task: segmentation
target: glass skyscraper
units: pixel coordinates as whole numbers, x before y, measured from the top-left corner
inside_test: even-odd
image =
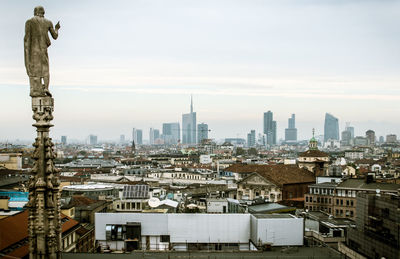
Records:
[[[273,113],[270,111],[264,113],[263,129],[263,133],[266,134],[267,138],[267,144],[272,145],[276,144],[277,134],[276,135],[277,129],[276,131],[277,126],[276,125],[276,121],[273,120]]]
[[[208,139],[208,124],[202,123],[200,124],[198,124],[197,129],[198,138],[198,142],[199,144],[201,143],[203,139]]]
[[[195,144],[196,142],[196,114],[193,110],[193,100],[191,97],[191,100],[190,113],[182,115],[182,143],[185,144]]]
[[[325,142],[329,140],[339,140],[339,126],[338,119],[332,115],[328,113],[327,112],[325,116],[324,133],[324,140]]]
[[[285,141],[290,142],[296,142],[297,140],[297,130],[295,126],[295,114],[292,114],[291,118],[288,119],[288,128],[285,129]]]

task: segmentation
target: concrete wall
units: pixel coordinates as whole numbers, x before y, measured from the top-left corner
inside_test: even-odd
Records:
[[[256,239],[251,239],[256,245],[260,239],[262,244],[268,243],[272,243],[273,246],[290,246],[296,245],[303,246],[303,231],[304,227],[302,218],[290,217],[292,218],[257,218],[257,232]]]
[[[250,232],[250,225],[249,214],[168,214],[169,232],[171,236],[171,243],[220,243],[248,243]]]

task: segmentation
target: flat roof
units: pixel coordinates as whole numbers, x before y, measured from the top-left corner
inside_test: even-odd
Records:
[[[255,217],[260,219],[265,218],[270,218],[268,219],[275,218],[296,218],[293,215],[289,214],[253,214],[254,217],[255,215]]]

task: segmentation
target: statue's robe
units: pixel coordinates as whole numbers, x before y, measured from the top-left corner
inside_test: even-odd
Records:
[[[37,77],[41,78],[45,77],[49,78],[49,63],[47,49],[51,44],[48,33],[50,28],[52,28],[52,22],[42,17],[35,16],[28,20],[25,25],[24,49],[25,53],[25,66],[29,77]]]

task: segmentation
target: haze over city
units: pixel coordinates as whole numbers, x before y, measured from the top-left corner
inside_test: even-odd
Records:
[[[264,112],[271,110],[277,123],[278,138],[283,138],[288,118],[295,112],[299,139],[311,138],[311,129],[315,128],[317,134],[323,134],[325,112],[330,112],[338,118],[341,132],[347,120],[355,127],[356,135],[364,135],[366,130],[373,129],[378,137],[391,133],[400,135],[399,108],[400,34],[400,3],[396,1],[159,1],[100,1],[92,2],[34,1],[7,1],[0,2],[3,12],[0,25],[4,35],[0,41],[0,63],[1,117],[0,140],[15,139],[33,139],[34,133],[31,129],[32,121],[29,103],[29,88],[23,61],[22,40],[24,22],[32,13],[33,7],[40,4],[46,7],[45,17],[55,22],[60,19],[62,37],[49,48],[51,71],[51,90],[56,100],[53,136],[57,139],[62,135],[84,140],[89,134],[96,134],[101,139],[118,139],[120,134],[130,136],[132,127],[143,129],[146,140],[149,127],[160,129],[163,122],[181,122],[182,114],[189,112],[190,94],[194,96],[194,109],[197,113],[197,122],[206,122],[211,130],[209,137],[217,139],[227,137],[244,137],[252,129],[261,134]]]

